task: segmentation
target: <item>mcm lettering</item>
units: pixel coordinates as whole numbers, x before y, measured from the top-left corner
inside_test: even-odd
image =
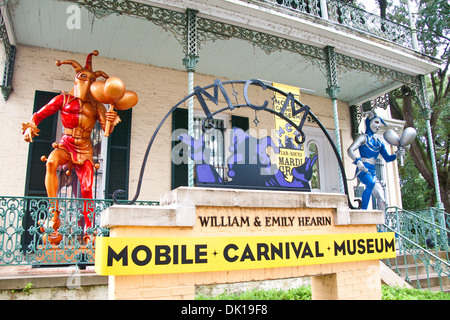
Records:
[[[209,109],[205,100],[205,97],[216,105],[218,105],[219,101],[219,89],[230,110],[232,110],[237,106],[232,103],[230,98],[225,89],[220,79],[216,79],[213,86],[214,90],[213,96],[200,86],[196,86],[194,89],[195,94],[207,118],[211,120],[212,116],[210,109]],[[264,101],[263,105],[259,106],[253,104],[250,100],[248,96],[248,88],[251,84],[261,86],[264,91],[267,87],[260,80],[252,79],[245,82],[243,91],[244,99],[248,106],[253,109],[257,110],[261,110],[267,108],[268,104],[267,100]]]
[[[294,95],[290,92],[289,92],[281,109],[280,112],[283,116],[285,113],[289,104],[291,105],[292,115],[292,117],[294,117],[303,112],[304,112],[303,117],[302,117],[300,122],[298,125],[299,128],[302,128],[310,110],[309,106],[305,105],[298,109],[296,107],[295,99]]]
[[[219,99],[218,94],[218,90],[219,88],[230,110],[234,110],[234,105],[232,104],[230,99],[222,83],[219,79],[215,79],[217,80],[214,80],[214,97],[210,94],[200,86],[196,86],[194,89],[195,94],[204,112],[208,119],[212,119],[211,113],[203,97],[204,96],[206,97],[215,104],[218,105]]]

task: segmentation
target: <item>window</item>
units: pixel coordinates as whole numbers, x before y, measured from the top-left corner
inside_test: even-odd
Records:
[[[320,128],[303,126],[303,128],[306,138],[305,144],[306,146],[305,154],[310,158],[316,155],[317,159],[313,167],[313,174],[310,181],[311,191],[314,192],[340,193],[339,174],[339,166],[333,150],[326,137]],[[334,138],[334,133],[328,131],[329,136]]]
[[[319,151],[316,142],[312,141],[311,140],[308,144],[308,151],[309,155],[308,156],[310,159],[316,156],[317,156],[316,162],[315,162],[313,166],[313,170],[312,177],[310,181],[311,190],[320,190],[320,184],[319,163]]]
[[[222,179],[226,178],[226,157],[225,150],[226,138],[225,133],[229,120],[228,116],[224,115],[217,115],[213,121],[213,123],[216,129],[205,133],[205,146],[211,149],[211,161]],[[172,178],[171,187],[174,189],[180,186],[188,186],[188,166],[186,160],[181,163],[177,164],[172,161]],[[172,132],[178,129],[185,129],[187,132],[188,124],[188,109],[177,108],[172,115]],[[246,131],[249,127],[249,119],[245,117],[235,116],[231,116],[231,127],[236,127]],[[204,118],[199,114],[194,115],[194,135],[197,140],[202,135],[202,122]],[[172,151],[176,145],[180,143],[175,137],[172,138]],[[179,159],[183,159],[183,148],[180,148],[180,154],[177,155]],[[224,139],[219,138],[220,133]]]
[[[214,167],[221,178],[224,179],[225,173],[225,149],[224,145],[225,123],[226,123],[225,119],[221,119],[217,118],[213,119],[211,123],[214,127],[214,129],[208,130],[204,133],[203,133],[202,126],[203,120],[207,117],[202,117],[194,114],[194,138],[197,140],[203,135],[204,142],[205,148],[210,150],[210,156],[209,163]]]

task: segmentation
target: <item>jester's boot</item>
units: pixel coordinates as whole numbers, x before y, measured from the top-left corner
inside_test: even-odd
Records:
[[[49,218],[39,221],[38,224],[40,227],[39,231],[40,230],[43,234],[44,232],[43,239],[44,244],[48,242],[52,245],[57,245],[61,242],[62,238],[62,235],[58,232],[59,226],[60,228],[61,222],[59,216],[59,212],[56,210],[52,209]],[[53,232],[50,234],[45,233],[45,232],[47,228],[52,228]]]
[[[89,245],[91,243],[93,245],[95,244],[96,236],[96,234],[94,233],[92,234],[88,234],[90,235],[86,234],[83,238],[83,240],[86,245]]]

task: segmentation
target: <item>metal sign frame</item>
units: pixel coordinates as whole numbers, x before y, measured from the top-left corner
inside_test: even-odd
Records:
[[[114,202],[118,204],[134,204],[139,196],[146,165],[151,149],[158,133],[161,128],[170,115],[186,101],[192,97],[196,97],[205,115],[202,125],[203,132],[214,127],[210,121],[216,115],[226,111],[232,111],[237,108],[249,108],[258,111],[263,111],[271,113],[289,123],[298,133],[295,137],[295,141],[299,144],[305,143],[305,135],[302,129],[308,115],[313,119],[326,137],[333,150],[341,172],[344,183],[344,192],[347,196],[348,204],[351,209],[356,209],[360,208],[360,200],[355,199],[359,204],[356,208],[351,202],[346,181],[347,181],[343,163],[338,151],[333,141],[322,124],[308,106],[295,99],[293,93],[287,93],[273,86],[268,85],[257,79],[223,81],[216,79],[213,84],[203,87],[196,86],[193,92],[186,96],[170,109],[161,121],[155,130],[148,144],[142,163],[139,178],[135,195],[131,201],[125,203],[117,199],[117,195],[125,193],[125,191],[119,189],[114,192],[113,197]],[[267,100],[261,105],[252,104],[248,96],[248,89],[250,85],[259,86],[263,90],[270,90],[278,93],[286,97],[283,107],[279,112],[270,108]],[[243,92],[245,104],[233,104],[223,85],[244,84]],[[218,106],[219,100],[219,89],[227,105],[227,106],[212,113],[204,99],[206,98]],[[292,114],[295,115],[303,113],[300,123],[297,125],[285,115],[286,109],[290,105],[292,108]],[[213,88],[213,96],[206,91]]]

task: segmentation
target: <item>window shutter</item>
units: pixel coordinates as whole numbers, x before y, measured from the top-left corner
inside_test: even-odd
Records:
[[[33,143],[29,143],[29,148],[27,169],[24,195],[32,197],[46,197],[47,193],[45,187],[45,178],[46,168],[45,163],[40,160],[43,155],[48,156],[51,152],[53,150],[52,145],[56,138],[56,133],[58,114],[56,113],[42,120],[38,127],[40,129],[39,136],[33,137]],[[25,214],[22,223],[23,229],[27,231],[23,233],[21,241],[22,246],[26,248],[33,238],[28,231],[30,227],[34,225],[35,221],[30,216],[32,210],[36,210],[36,208],[31,208],[31,202],[27,202],[25,209]],[[59,93],[50,92],[36,91],[33,109],[33,114],[41,108],[57,95]]]
[[[171,190],[181,186],[188,186],[188,167],[187,163],[175,164],[172,161],[171,184]],[[178,129],[188,129],[188,110],[186,109],[176,108],[172,115],[172,132]],[[172,151],[174,146],[181,142],[179,141],[172,141]],[[184,150],[180,150],[180,158],[183,156],[182,151]]]
[[[132,114],[132,109],[122,111],[116,110],[122,121],[115,127],[109,138],[107,160],[106,173],[104,176],[106,180],[106,191],[105,198],[112,199],[112,195],[116,190],[121,189],[125,191],[125,194],[120,194],[116,197],[119,199],[128,199],[129,177],[130,140],[131,136]]]
[[[33,137],[33,143],[29,143],[29,150],[26,179],[25,192],[25,196],[37,196],[44,197],[47,195],[45,187],[45,163],[40,160],[43,155],[48,156],[51,152],[53,150],[52,145],[56,138],[56,133],[58,114],[57,112],[41,121],[38,127],[40,129],[39,136]],[[35,113],[45,105],[59,93],[50,92],[36,91],[35,96],[33,111]]]
[[[234,128],[236,127],[246,131],[249,129],[249,119],[246,117],[236,116],[232,116],[231,118],[231,122],[232,128]]]

